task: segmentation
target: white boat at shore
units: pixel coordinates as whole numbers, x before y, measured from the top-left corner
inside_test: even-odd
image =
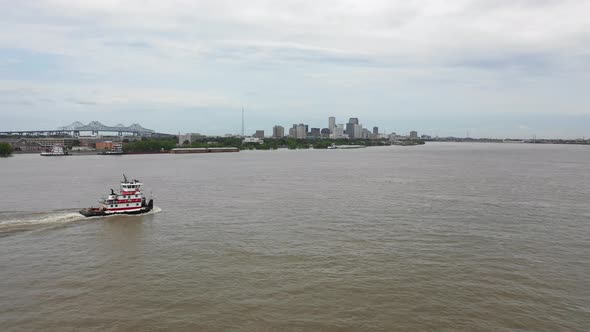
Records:
[[[57,145],[53,145],[50,151],[49,149],[39,154],[42,156],[66,156],[70,154],[64,148],[64,147]]]

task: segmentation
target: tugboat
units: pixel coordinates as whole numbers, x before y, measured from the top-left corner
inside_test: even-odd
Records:
[[[121,182],[119,193],[115,193],[113,189],[111,189],[111,193],[104,199],[102,199],[98,202],[102,205],[97,208],[84,208],[78,212],[86,217],[101,216],[106,216],[118,214],[141,214],[149,212],[153,209],[153,199],[151,199],[146,204],[146,198],[141,189],[142,184],[139,180],[133,179],[129,182],[127,178],[124,174],[124,181]]]
[[[70,154],[61,146],[59,145],[53,145],[50,151],[49,149],[48,149],[40,154],[42,156],[66,156]]]

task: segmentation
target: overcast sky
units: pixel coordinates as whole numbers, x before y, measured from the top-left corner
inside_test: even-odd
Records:
[[[268,134],[276,123],[287,127],[294,123],[306,123],[313,127],[328,127],[328,116],[336,116],[338,123],[346,123],[349,117],[358,117],[365,127],[379,126],[382,131],[404,133],[416,129],[421,134],[484,137],[578,137],[590,135],[590,0],[576,0],[330,1],[270,1],[188,1],[156,0],[132,1],[97,0],[73,1],[59,0],[0,0],[0,130],[21,129],[50,129],[77,121],[99,121],[108,125],[137,123],[163,133],[198,132],[209,134],[239,133],[241,129],[241,107],[246,109],[246,133],[263,128]]]

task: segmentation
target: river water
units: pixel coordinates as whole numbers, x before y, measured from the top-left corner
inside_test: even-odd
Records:
[[[441,331],[587,331],[590,327],[590,149],[584,146],[434,143],[416,147],[380,147],[352,150],[249,151],[225,154],[43,157],[23,154],[0,160],[0,331],[183,331]],[[75,213],[78,208],[91,205],[117,185],[122,173],[143,180],[158,209],[150,215],[84,219]]]

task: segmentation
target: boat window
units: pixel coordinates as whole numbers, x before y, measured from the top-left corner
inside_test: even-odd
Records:
[[[125,205],[128,206],[129,206],[129,204]]]

